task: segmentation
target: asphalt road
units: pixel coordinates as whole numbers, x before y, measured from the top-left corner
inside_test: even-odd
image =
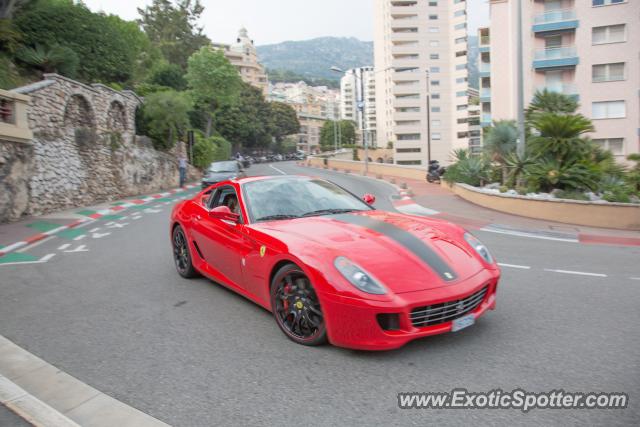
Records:
[[[629,277],[640,277],[640,249],[635,247],[595,246],[522,238],[477,232],[500,262],[529,268],[504,267],[497,308],[465,331],[417,340],[401,349],[387,352],[359,352],[327,346],[312,349],[287,341],[268,312],[206,279],[182,280],[174,270],[167,229],[170,201],[122,218],[100,221],[86,227],[87,235],[79,241],[56,237],[27,250],[35,255],[57,254],[44,264],[0,265],[0,334],[103,392],[175,426],[250,425],[454,425],[640,425],[640,282]],[[553,390],[627,392],[630,396],[630,407],[620,410],[535,410],[525,413],[515,410],[400,410],[397,405],[397,392],[450,391],[456,387],[477,391],[524,389],[536,392]],[[313,174],[332,179],[357,194],[374,193],[379,208],[390,209],[394,188],[377,180],[313,169]],[[250,167],[250,174],[311,173],[306,169],[288,163]],[[548,270],[575,271],[607,275],[589,276]]]

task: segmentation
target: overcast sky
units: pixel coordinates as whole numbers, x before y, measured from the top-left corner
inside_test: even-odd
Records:
[[[259,45],[282,42],[288,40],[303,40],[323,36],[352,36],[362,40],[373,40],[373,0],[200,0],[205,7],[201,24],[211,40],[218,42],[234,42],[240,27],[245,26],[254,40]],[[136,8],[150,4],[152,0],[83,0],[91,10],[104,12],[118,15],[127,20],[135,20],[138,16]],[[477,27],[488,23],[488,0],[468,0],[469,24],[470,34],[475,35]]]

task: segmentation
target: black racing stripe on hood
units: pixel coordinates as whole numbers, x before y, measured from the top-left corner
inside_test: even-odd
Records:
[[[421,240],[410,233],[392,224],[363,215],[353,214],[340,214],[332,216],[333,219],[373,230],[391,239],[405,248],[414,254],[424,262],[440,276],[444,281],[452,281],[456,279],[457,275],[449,265],[432,249]]]

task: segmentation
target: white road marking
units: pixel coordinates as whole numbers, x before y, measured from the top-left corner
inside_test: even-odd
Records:
[[[566,242],[575,243],[579,243],[578,239],[554,237],[523,232],[514,231],[497,229],[488,226],[480,229],[482,231],[500,234],[510,235],[514,236],[534,238],[548,240]]]
[[[107,227],[112,229],[115,228],[123,228],[128,225],[130,224],[128,223],[115,223]]]
[[[83,235],[78,236],[72,240],[77,241],[81,240],[87,236],[83,234]]]
[[[62,250],[61,251],[66,249],[70,246],[72,245],[68,243],[66,244],[64,244],[59,247],[58,246],[58,250]]]
[[[1,262],[0,267],[10,265],[16,265],[31,264],[35,264],[44,263],[43,261],[39,260],[35,261],[30,261],[18,262],[2,263]]]
[[[128,218],[128,216],[122,216],[121,220],[129,219]]]
[[[566,274],[570,274],[587,276],[600,277],[607,277],[607,275],[606,274],[594,273],[575,271],[568,270],[554,269],[544,269],[545,271],[561,273]]]
[[[92,233],[99,231],[100,229],[100,227],[95,227],[97,228],[93,228],[92,230],[88,231]]]
[[[148,213],[158,213],[162,211],[163,210],[159,209],[148,208],[143,210],[145,211],[143,212]]]
[[[274,167],[276,166],[270,165],[269,164],[270,168],[271,168],[275,170],[281,174],[286,175],[287,173],[278,168]]]
[[[110,232],[107,232],[103,233],[93,233],[91,237],[95,239],[98,239],[107,236],[111,234]]]
[[[55,236],[50,236],[48,237],[30,244],[23,247],[17,250],[15,252],[22,253],[44,244],[45,243],[53,239],[54,237]]]
[[[506,267],[520,269],[531,269],[531,267],[530,266],[518,265],[503,263],[498,263],[498,265],[502,267]]]
[[[640,277],[630,277],[631,280],[636,280],[640,281]]]
[[[110,221],[104,224],[106,225],[107,226],[114,224],[114,221]]]
[[[42,257],[39,261],[43,262],[47,262],[48,261],[56,255],[55,253],[50,253]]]
[[[85,245],[81,245],[76,248],[77,249],[69,250],[65,250],[66,253],[85,252],[89,251],[86,247]]]
[[[141,216],[132,216],[133,221],[134,220],[137,220],[141,218]]]

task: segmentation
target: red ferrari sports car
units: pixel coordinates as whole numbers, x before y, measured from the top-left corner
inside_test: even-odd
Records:
[[[374,197],[368,194],[362,200],[337,185],[321,179],[301,176],[243,178],[219,183],[176,205],[171,216],[170,232],[176,268],[181,276],[187,278],[200,274],[235,291],[272,312],[277,324],[287,337],[300,344],[317,345],[328,341],[334,345],[357,349],[380,350],[397,348],[416,338],[458,330],[471,325],[489,309],[494,309],[500,271],[488,250],[478,239],[458,226],[440,220],[381,211],[373,208]]]

